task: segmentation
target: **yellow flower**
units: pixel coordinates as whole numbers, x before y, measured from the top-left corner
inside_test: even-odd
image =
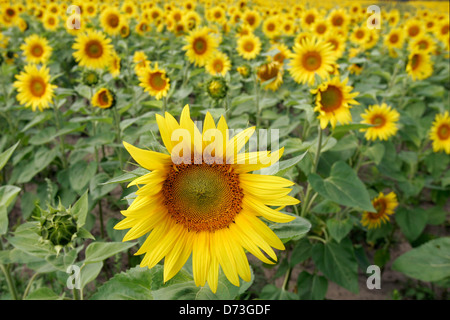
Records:
[[[106,67],[110,59],[111,53],[113,49],[112,45],[110,44],[111,40],[106,38],[102,32],[98,31],[89,30],[86,32],[78,35],[75,42],[72,47],[75,51],[73,55],[75,59],[78,63],[81,66],[94,69],[102,69]]]
[[[277,16],[273,16],[268,18],[263,22],[262,29],[263,32],[267,38],[272,39],[280,35],[281,30],[280,29],[280,22]]]
[[[201,27],[191,31],[186,37],[186,45],[181,48],[186,51],[186,55],[191,63],[201,67],[205,65],[207,61],[217,49],[218,45],[216,38],[209,34],[210,32],[209,28],[205,27]]]
[[[261,42],[259,38],[252,33],[250,33],[250,34],[239,37],[238,41],[237,42],[237,50],[238,54],[244,58],[246,60],[251,60],[257,57],[259,54],[261,50]]]
[[[317,9],[315,8],[311,8],[306,10],[302,13],[301,22],[302,28],[306,30],[310,29],[310,28],[316,20],[317,19],[318,19],[320,15]]]
[[[378,139],[383,140],[388,140],[388,138],[396,134],[398,129],[396,125],[401,115],[394,109],[384,103],[380,105],[373,105],[366,109],[364,114],[361,114],[362,119],[361,123],[366,124],[372,125],[372,127],[360,129],[361,132],[365,132],[365,138],[368,140],[374,140]]]
[[[385,223],[390,220],[389,217],[390,215],[394,214],[395,210],[398,205],[396,194],[393,192],[388,193],[390,194],[384,195],[381,191],[378,196],[372,200],[372,204],[376,211],[377,212],[363,212],[361,221],[362,225],[372,229],[380,227],[382,223]]]
[[[433,63],[432,65],[430,54],[425,52],[419,51],[414,51],[410,53],[408,62],[406,67],[406,71],[410,77],[414,80],[422,80],[427,78],[431,76],[433,72]]]
[[[412,18],[414,19],[410,19],[405,23],[404,28],[406,36],[409,40],[410,40],[420,35],[424,32],[424,29],[422,25],[422,21],[418,19]]]
[[[228,71],[229,71],[231,67],[231,63],[230,60],[226,54],[222,52],[218,51],[216,51],[212,57],[208,60],[205,67],[207,72],[212,75],[214,76],[219,75],[225,76]]]
[[[260,25],[261,21],[261,17],[258,11],[254,10],[246,9],[243,15],[242,19],[245,25],[249,26],[252,30],[255,30]]]
[[[270,61],[274,61],[278,62],[281,66],[289,59],[292,54],[288,47],[285,44],[281,43],[277,43],[273,45],[272,46],[269,51],[275,50],[279,51],[277,53],[272,56],[268,56],[268,60]]]
[[[114,229],[130,229],[122,241],[128,241],[149,234],[136,254],[145,254],[139,266],[151,268],[164,258],[164,269],[163,278],[165,282],[177,274],[191,255],[194,281],[197,286],[209,285],[212,292],[217,292],[219,267],[233,285],[240,286],[240,278],[250,282],[251,276],[246,250],[265,263],[273,264],[277,257],[272,247],[283,251],[284,245],[276,235],[259,217],[278,223],[291,222],[294,218],[268,206],[296,205],[299,201],[289,196],[291,181],[277,176],[251,174],[250,172],[276,163],[282,154],[280,150],[270,153],[266,151],[232,154],[231,149],[240,152],[255,129],[250,127],[230,139],[225,118],[221,117],[217,125],[209,112],[205,116],[203,131],[199,130],[191,118],[188,106],[185,106],[178,123],[168,112],[163,116],[155,115],[163,142],[169,154],[140,149],[124,142],[124,146],[138,164],[151,172],[134,180],[131,184],[139,187],[134,200],[127,210],[121,211],[125,217]],[[182,133],[183,141],[172,141],[171,136]],[[270,158],[264,165],[260,159],[266,156]],[[183,154],[181,162],[179,152],[181,146]],[[249,164],[250,159],[257,160]],[[214,140],[209,139],[214,135]]]
[[[59,20],[58,16],[55,15],[50,12],[46,12],[43,17],[42,20],[45,29],[46,29],[50,31],[54,31],[58,28],[59,24]]]
[[[158,67],[158,63],[154,63],[154,67],[148,67],[142,70],[140,70],[138,75],[140,83],[140,86],[144,88],[144,91],[148,92],[152,96],[153,96],[158,100],[166,96],[170,88],[170,79],[166,75],[166,71]]]
[[[48,44],[48,40],[36,34],[33,34],[24,39],[24,43],[20,47],[25,58],[27,62],[39,64],[39,63],[44,64],[47,62],[52,52],[52,48]]]
[[[389,49],[400,49],[403,47],[405,36],[404,29],[400,28],[394,28],[390,30],[390,31],[384,38],[384,45]]]
[[[120,28],[123,24],[125,17],[121,15],[121,14],[118,8],[114,7],[111,6],[101,11],[100,18],[100,22],[101,26],[106,33],[110,35],[114,35],[119,34],[120,30]]]
[[[334,70],[333,66],[337,59],[336,53],[334,52],[331,44],[313,37],[304,39],[301,44],[296,43],[293,49],[294,51],[291,57],[289,73],[297,83],[303,83],[314,84],[316,74],[322,79],[328,77],[329,73]]]
[[[18,75],[16,75],[16,80],[13,85],[18,90],[17,99],[19,103],[31,108],[34,112],[37,108],[41,111],[46,108],[49,108],[49,105],[52,101],[54,94],[54,89],[58,86],[50,84],[50,77],[49,70],[46,66],[39,68],[34,64],[32,65],[26,65],[23,71]]]
[[[117,53],[114,50],[111,55],[108,67],[109,72],[110,72],[113,78],[117,78],[120,74],[121,68],[121,60]]]
[[[338,29],[345,30],[347,27],[349,23],[349,18],[347,13],[345,9],[341,8],[337,9],[333,9],[329,14],[327,18],[332,28],[336,28]]]
[[[329,122],[334,129],[338,121],[340,124],[347,124],[351,122],[352,118],[350,110],[352,104],[358,105],[359,103],[353,99],[360,93],[356,92],[351,92],[354,87],[347,86],[348,78],[341,82],[338,76],[336,76],[331,80],[329,80],[320,84],[317,89],[311,90],[311,93],[316,95],[316,105],[314,111],[319,113],[318,119],[320,120],[321,129],[325,129]]]
[[[258,80],[262,83],[264,90],[270,90],[275,91],[279,88],[283,81],[283,71],[280,63],[273,61],[274,62],[269,62],[262,65],[257,68],[257,76]]]
[[[443,114],[437,114],[434,121],[429,135],[432,142],[433,151],[436,152],[443,151],[447,154],[450,154],[450,119],[449,112],[447,111]]]
[[[148,60],[146,54],[142,51],[136,51],[133,56],[133,63],[135,64],[134,69],[136,74],[139,75],[140,71],[144,70],[149,67],[150,67],[151,62]]]
[[[428,34],[424,34],[414,38],[414,39],[409,42],[409,50],[412,52],[416,52],[418,51],[426,53],[434,53],[436,48],[436,45],[433,38]]]
[[[112,93],[109,89],[105,88],[102,88],[96,92],[93,96],[91,100],[91,104],[96,107],[103,109],[108,109],[112,107],[115,101],[114,95]]]

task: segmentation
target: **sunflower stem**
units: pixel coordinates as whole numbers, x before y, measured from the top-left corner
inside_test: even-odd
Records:
[[[104,227],[103,212],[101,198],[98,202],[99,213],[100,223],[100,228],[101,238],[104,239],[105,234]]]
[[[254,74],[254,85],[255,95],[256,113],[256,127],[259,128],[261,124],[261,113],[259,97],[260,98],[259,86],[256,74]]]
[[[292,268],[290,267],[288,267],[288,270],[286,272],[282,287],[282,290],[286,291],[288,290],[289,282],[292,272]]]
[[[10,265],[6,265],[0,264],[0,268],[4,274],[6,282],[12,298],[14,300],[18,300],[18,297],[16,287],[13,279],[11,275],[10,269]],[[3,247],[2,242],[0,237],[0,251],[3,251]]]
[[[61,154],[61,159],[64,170],[65,169],[67,168],[67,160],[65,154],[64,138],[65,136],[63,133],[59,138],[59,143]],[[58,133],[61,129],[61,125],[59,115],[59,111],[55,103],[52,103],[53,107],[55,119],[55,121]]]
[[[113,107],[113,111],[116,133],[117,143],[120,144],[121,144],[121,137],[120,120],[120,116],[117,109],[117,105]],[[122,153],[120,148],[118,148],[117,151],[120,164],[120,168],[122,172],[123,169],[123,164]]]
[[[36,273],[33,274],[33,275],[28,282],[27,286],[22,297],[22,300],[26,300],[24,299],[26,298],[28,294],[30,289],[31,289],[31,286],[35,279],[35,278],[40,274],[36,272]]]

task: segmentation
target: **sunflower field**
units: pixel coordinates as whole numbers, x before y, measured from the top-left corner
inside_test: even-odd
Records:
[[[383,1],[143,0],[108,1],[0,0],[0,300],[334,300],[338,299],[435,300],[450,299],[450,132],[449,3],[445,1]]]

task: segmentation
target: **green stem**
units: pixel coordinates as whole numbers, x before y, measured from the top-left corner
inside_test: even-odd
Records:
[[[113,112],[115,120],[115,124],[117,143],[120,144],[121,144],[122,139],[121,137],[120,120],[120,116],[117,109],[117,105],[113,107]],[[118,154],[120,165],[121,172],[123,169],[123,164],[122,153],[120,148],[118,148]]]
[[[105,234],[104,230],[104,226],[103,213],[101,198],[98,202],[99,214],[100,222],[100,226],[101,238],[104,239]]]
[[[60,135],[59,139],[59,143],[61,155],[61,159],[63,166],[64,169],[66,169],[68,165],[67,162],[65,150],[64,141],[64,136],[66,135],[62,134],[64,135]],[[61,129],[61,123],[60,121],[58,107],[57,109],[56,104],[53,103],[53,107],[55,119],[55,121],[58,133]]]
[[[79,289],[73,288],[72,290],[73,296],[73,300],[80,300],[80,297],[77,291]]]
[[[28,294],[30,289],[31,289],[31,286],[33,282],[38,275],[40,273],[34,273],[32,277],[30,279],[25,290],[23,295],[22,300],[26,300],[24,299],[26,298]]]
[[[282,287],[282,290],[287,291],[288,289],[289,282],[292,272],[292,268],[290,267],[288,267],[288,271],[287,269],[284,280]]]
[[[255,94],[256,112],[256,127],[259,128],[261,124],[261,117],[260,100],[259,102],[260,94],[260,90],[256,74],[254,76],[254,86]]]
[[[167,110],[168,97],[166,96],[164,97],[163,98],[163,105],[162,110],[163,116],[164,116]]]
[[[4,274],[8,287],[9,290],[13,300],[18,300],[18,297],[16,289],[15,284],[12,277],[10,272],[9,265],[6,265],[0,264],[0,268]]]
[[[308,236],[308,239],[317,240],[325,244],[326,244],[326,240],[322,238],[315,236]]]

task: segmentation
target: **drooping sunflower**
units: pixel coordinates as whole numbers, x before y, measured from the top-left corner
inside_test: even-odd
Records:
[[[87,30],[86,32],[78,35],[75,42],[72,47],[75,51],[73,55],[78,64],[81,66],[94,69],[101,69],[105,68],[108,64],[113,48],[111,44],[111,40],[105,37],[105,36],[101,31],[91,30]]]
[[[276,91],[280,86],[283,82],[283,70],[281,64],[276,61],[271,61],[273,62],[268,62],[263,64],[257,68],[256,72],[258,80],[261,82],[262,86],[265,90],[269,90]]]
[[[389,221],[389,216],[395,213],[395,210],[398,205],[396,194],[393,191],[386,195],[380,192],[378,196],[372,200],[372,204],[376,211],[377,212],[363,212],[361,221],[362,225],[372,229],[380,227],[382,223]]]
[[[411,78],[415,81],[418,80],[422,80],[427,78],[431,76],[433,72],[433,63],[432,65],[430,54],[426,52],[418,51],[414,51],[410,53],[407,65],[406,66],[406,71]]]
[[[250,34],[239,37],[237,41],[237,51],[240,56],[247,60],[251,60],[257,57],[261,50],[261,40],[257,36],[252,33],[250,33]]]
[[[218,289],[218,276],[220,267],[231,284],[240,286],[240,278],[250,282],[251,272],[244,249],[266,263],[272,264],[277,258],[272,247],[283,251],[284,245],[259,216],[271,221],[281,223],[292,221],[294,217],[268,207],[275,206],[295,205],[300,201],[289,196],[291,181],[275,176],[253,174],[249,173],[277,162],[283,151],[267,152],[238,153],[245,145],[255,128],[249,128],[230,138],[225,118],[221,117],[217,125],[209,112],[205,116],[202,132],[196,126],[190,116],[189,106],[185,106],[178,123],[168,112],[164,116],[156,115],[157,123],[165,146],[169,154],[140,149],[124,142],[124,146],[138,164],[151,172],[134,180],[129,184],[138,186],[137,196],[127,210],[121,211],[125,217],[114,229],[130,229],[122,241],[132,240],[150,233],[136,254],[145,254],[139,266],[151,268],[164,258],[164,281],[171,279],[183,266],[191,255],[194,281],[197,286],[209,285],[213,293]],[[172,141],[173,135],[183,135],[183,140]],[[265,156],[269,161],[260,161]]]
[[[20,47],[25,58],[27,62],[39,64],[39,63],[44,64],[46,63],[51,55],[52,51],[52,47],[48,43],[47,39],[36,34],[33,34],[24,39],[24,43]]]
[[[164,69],[160,69],[157,62],[155,62],[154,66],[146,68],[140,71],[138,75],[140,83],[140,86],[144,88],[144,91],[148,92],[152,96],[159,100],[167,95],[170,88],[170,79],[168,78]]]
[[[374,140],[378,139],[383,140],[388,140],[388,138],[396,134],[398,130],[397,125],[400,115],[396,110],[384,103],[380,105],[375,105],[369,106],[361,116],[363,119],[360,123],[372,125],[372,127],[359,129],[361,132],[365,132],[365,138],[368,140]]]
[[[103,109],[107,109],[112,108],[115,102],[115,97],[114,95],[109,89],[105,88],[101,88],[94,94],[91,100],[91,105]]]
[[[231,63],[229,58],[225,53],[218,51],[216,51],[212,57],[208,60],[205,66],[206,71],[210,74],[214,76],[219,75],[225,76],[227,72],[231,69]]]
[[[348,78],[341,81],[339,77],[335,76],[333,79],[323,82],[315,89],[311,90],[312,94],[316,95],[316,104],[314,111],[319,113],[318,117],[322,129],[325,129],[329,122],[334,129],[338,121],[340,124],[347,124],[351,122],[352,118],[350,110],[352,104],[358,105],[359,103],[354,98],[360,93],[356,92],[351,92],[354,87],[347,86]]]
[[[186,51],[186,55],[191,63],[201,67],[205,65],[207,61],[217,49],[218,45],[216,38],[210,35],[210,29],[207,27],[202,27],[191,31],[186,37],[186,44],[181,48]]]
[[[447,154],[450,154],[450,119],[449,112],[447,111],[443,114],[437,114],[434,121],[430,131],[430,138],[432,141],[433,152],[437,152],[443,151]]]
[[[291,58],[289,71],[292,77],[297,83],[307,84],[313,84],[315,80],[315,75],[318,75],[321,79],[326,78],[333,69],[333,65],[336,61],[337,57],[333,50],[333,48],[331,44],[313,37],[304,39],[300,44],[296,43],[293,48],[293,52]]]
[[[37,108],[41,111],[46,108],[49,108],[49,104],[51,103],[54,95],[54,89],[58,86],[50,84],[50,76],[49,69],[44,66],[38,69],[37,65],[31,64],[33,65],[26,65],[23,71],[18,75],[16,75],[16,80],[13,85],[18,90],[17,99],[19,103],[31,108],[35,112]]]
[[[125,16],[121,14],[118,8],[112,6],[108,6],[107,8],[101,11],[100,18],[100,23],[103,30],[109,35],[114,35],[119,34],[121,25],[123,24],[123,20],[125,20]]]

